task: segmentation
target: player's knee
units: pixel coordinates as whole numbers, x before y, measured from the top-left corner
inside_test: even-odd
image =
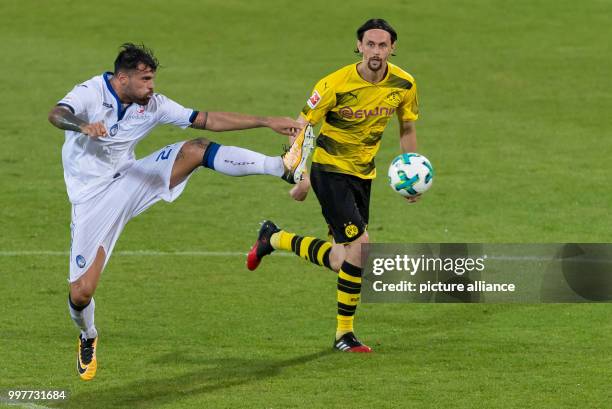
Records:
[[[198,138],[185,142],[181,148],[181,154],[188,158],[192,158],[196,160],[201,161],[204,154],[210,143],[209,139],[203,138]]]
[[[330,261],[330,265],[332,270],[336,272],[339,272],[345,260],[343,259],[345,258],[339,258],[337,259],[332,261],[331,259]]]
[[[345,246],[346,254],[346,259],[357,260],[361,259],[362,248],[362,244],[366,244],[369,243],[369,237],[367,231],[364,231],[362,235],[361,235],[356,239]]]
[[[360,252],[361,252],[361,245],[369,243],[369,239],[368,232],[364,231],[359,237],[349,244],[350,247],[352,247]]]
[[[346,255],[345,251],[344,246],[340,245],[334,245],[330,254],[330,266],[332,270],[338,272],[340,269],[345,259]]]
[[[88,304],[93,297],[95,290],[94,286],[88,283],[78,280],[75,282],[70,284],[70,296],[72,303],[78,306],[82,306]]]

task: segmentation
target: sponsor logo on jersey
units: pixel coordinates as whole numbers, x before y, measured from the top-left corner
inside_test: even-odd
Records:
[[[103,102],[102,105],[107,108],[112,109],[113,107],[113,105],[109,103],[105,102]]]
[[[352,118],[352,117],[354,114],[353,110],[349,107],[344,107],[339,110],[339,113],[342,117],[347,118]]]
[[[349,107],[343,107],[339,109],[339,113],[342,117],[347,118],[352,118],[359,119],[371,117],[384,116],[391,116],[395,113],[396,109],[394,108],[381,107],[377,107],[374,109],[366,110],[368,109],[360,109],[353,111],[353,109]]]
[[[317,90],[315,90],[312,95],[307,101],[308,106],[312,109],[313,109],[317,106],[321,99],[320,95]]]
[[[128,114],[124,119],[127,120],[145,120],[151,118],[151,113],[147,113],[146,111],[146,107],[144,106],[138,106],[135,110]]]

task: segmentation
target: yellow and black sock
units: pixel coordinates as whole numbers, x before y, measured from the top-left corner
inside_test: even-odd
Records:
[[[283,231],[273,234],[270,240],[271,245],[276,249],[280,249],[294,252],[298,256],[307,260],[317,265],[326,267],[331,269],[330,260],[329,260],[332,247],[332,243],[312,237],[305,237]]]
[[[336,339],[349,332],[353,332],[353,327],[354,315],[356,311],[357,305],[360,299],[362,276],[362,268],[356,266],[344,261],[338,274],[337,297],[337,304],[338,308],[337,323]]]

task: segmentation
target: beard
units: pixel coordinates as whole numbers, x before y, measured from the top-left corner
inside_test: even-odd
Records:
[[[379,70],[383,67],[382,60],[378,59],[376,59],[370,58],[372,59],[368,59],[367,63],[368,67],[371,71],[375,71],[375,72]]]
[[[138,104],[138,105],[145,106],[148,104],[152,96],[152,94],[148,95],[147,95],[139,97],[133,97],[132,100],[134,102]]]
[[[142,106],[146,106],[149,102],[153,95],[153,92],[142,94],[143,90],[134,90],[129,87],[124,91],[126,96],[130,102],[135,103]]]
[[[151,98],[151,96],[146,96],[142,98],[141,97],[138,101],[137,99],[136,101],[139,105],[146,106],[149,102]]]

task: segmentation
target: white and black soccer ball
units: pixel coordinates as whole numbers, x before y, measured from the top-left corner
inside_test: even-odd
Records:
[[[432,165],[426,157],[416,153],[405,153],[396,157],[392,162],[389,168],[388,174],[390,187],[396,192],[406,197],[412,197],[425,192],[430,188],[433,182],[434,171]]]

